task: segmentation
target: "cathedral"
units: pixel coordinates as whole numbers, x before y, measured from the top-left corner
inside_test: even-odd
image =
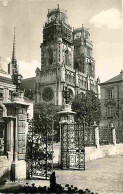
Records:
[[[47,102],[47,103],[51,102],[56,105],[60,105],[64,104],[63,92],[66,87],[69,91],[70,95],[70,99],[74,98],[78,94],[82,92],[84,93],[88,90],[93,90],[98,96],[98,78],[96,81],[95,74],[95,62],[93,56],[93,45],[90,39],[90,34],[87,28],[82,25],[81,27],[76,29],[72,28],[68,22],[66,11],[61,10],[58,5],[57,9],[49,10],[48,9],[47,20],[44,25],[43,30],[43,41],[40,46],[41,50],[41,71],[38,67],[36,70],[36,74],[35,97],[35,103],[43,102]]]

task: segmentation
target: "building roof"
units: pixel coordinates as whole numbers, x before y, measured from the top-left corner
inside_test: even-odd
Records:
[[[25,96],[23,97],[25,102],[29,103],[33,103],[35,101]]]
[[[100,85],[106,85],[110,83],[120,82],[123,81],[123,71],[121,70],[120,74],[119,74],[116,76],[104,82],[99,84]]]
[[[5,74],[7,74],[7,72],[0,68],[0,73]]]
[[[20,88],[23,89],[27,90],[31,89],[33,92],[35,88],[36,78],[37,77],[32,77],[30,78],[24,79],[22,80]]]
[[[12,78],[10,74],[9,74],[4,70],[1,68],[0,69],[0,81],[4,83],[14,84],[12,82]]]

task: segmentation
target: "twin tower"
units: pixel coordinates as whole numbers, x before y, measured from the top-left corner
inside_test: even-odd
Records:
[[[61,10],[58,5],[58,8],[52,10],[48,10],[47,19],[44,26],[43,31],[43,43],[41,43],[41,71],[38,67],[36,70],[36,76],[35,99],[35,103],[43,102],[47,102],[47,103],[51,102],[57,105],[61,105],[64,103],[63,94],[64,89],[66,86],[69,90],[71,99],[76,95],[82,92],[84,93],[88,90],[93,90],[98,95],[98,82],[95,78],[95,62],[93,56],[93,46],[90,40],[90,34],[88,30],[83,26],[83,24],[81,28],[74,29],[69,25],[67,16],[65,11]]]

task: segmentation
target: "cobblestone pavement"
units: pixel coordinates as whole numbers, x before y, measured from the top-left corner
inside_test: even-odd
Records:
[[[123,155],[116,155],[118,156],[114,156],[106,158],[90,161],[86,163],[86,169],[85,171],[67,170],[55,170],[56,174],[56,179],[57,183],[62,184],[62,185],[69,184],[77,187],[84,190],[87,188],[92,191],[99,194],[123,194]],[[49,186],[49,181],[43,180],[23,180],[25,181],[14,182],[16,183],[9,182],[5,185],[4,186],[0,185],[0,190],[3,188],[12,188],[17,187],[20,185],[24,185],[28,182],[30,186],[33,182],[37,186]]]
[[[106,158],[90,161],[86,163],[86,170],[84,171],[78,171],[56,170],[56,177],[57,183],[64,184],[68,183],[68,184],[76,186],[80,189],[84,189],[83,190],[87,188],[94,192],[98,192],[98,194],[102,193],[109,194],[114,194],[112,193],[119,194],[123,193],[123,155],[116,155],[118,156],[114,156]]]

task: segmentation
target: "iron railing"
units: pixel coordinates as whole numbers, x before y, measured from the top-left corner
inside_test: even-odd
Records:
[[[113,144],[113,142],[112,129],[109,127],[100,127],[99,130],[99,144],[102,145],[106,145]]]

